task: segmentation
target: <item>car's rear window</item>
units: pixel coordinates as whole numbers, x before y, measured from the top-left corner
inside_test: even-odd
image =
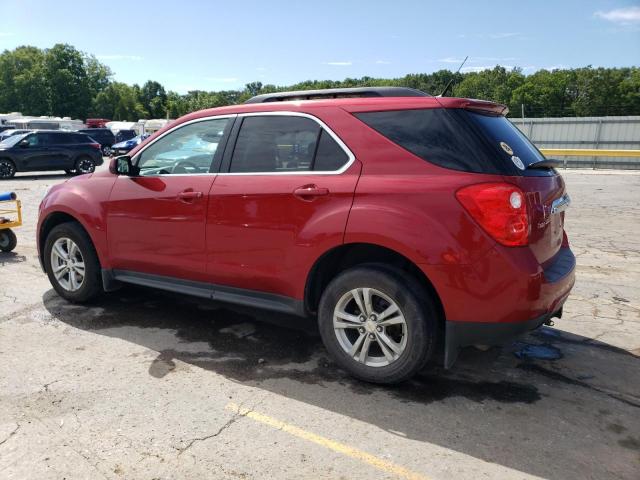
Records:
[[[512,160],[512,156],[518,156],[524,165],[544,159],[538,150],[505,117],[484,115],[460,109],[446,109],[438,108],[357,113],[356,117],[392,141],[426,161],[445,168],[469,172],[505,175],[513,175],[523,172]]]

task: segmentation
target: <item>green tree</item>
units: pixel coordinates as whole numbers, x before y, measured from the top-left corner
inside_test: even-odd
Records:
[[[140,88],[139,97],[140,102],[151,118],[164,118],[166,114],[166,108],[167,96],[164,87],[158,82],[149,80]]]
[[[82,53],[70,45],[64,44],[57,44],[45,52],[44,68],[50,112],[55,115],[85,119],[91,104],[91,91]]]
[[[92,99],[94,98],[109,85],[113,73],[109,67],[98,61],[94,55],[85,54],[83,56],[89,91]]]
[[[50,113],[44,70],[44,52],[36,47],[24,46],[11,51],[5,50],[0,56],[0,110],[5,112],[18,111],[26,115],[45,115]]]
[[[525,78],[523,84],[513,90],[512,94],[511,103],[516,106],[511,112],[516,116],[521,116],[521,105],[525,106],[525,116],[565,116],[574,114],[573,104],[576,86],[574,72],[567,70],[541,70]]]
[[[97,95],[93,102],[92,110],[97,116],[114,120],[129,121],[137,121],[138,119],[146,117],[146,112],[142,105],[138,100],[135,89],[132,87],[120,82],[111,83]]]

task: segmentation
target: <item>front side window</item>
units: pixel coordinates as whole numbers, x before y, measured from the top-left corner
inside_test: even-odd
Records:
[[[36,134],[38,133],[27,136],[26,139],[27,143],[29,147],[34,147],[41,146],[46,144],[45,135],[43,134]]]
[[[316,122],[309,118],[297,116],[266,115],[244,117],[236,142],[231,162],[230,173],[284,173],[300,171],[332,171],[338,169],[348,162],[348,156],[329,134]]]
[[[137,160],[137,164],[141,176],[175,174],[201,174],[209,172],[220,143],[225,135],[225,130],[231,119],[225,118],[201,121],[183,126],[162,137],[140,153]]]

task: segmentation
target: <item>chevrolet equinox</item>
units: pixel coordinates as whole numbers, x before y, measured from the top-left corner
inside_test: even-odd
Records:
[[[564,228],[564,211],[570,203],[563,179],[544,156],[505,118],[507,107],[487,101],[434,97],[412,89],[385,87],[262,94],[242,104],[190,113],[143,142],[127,155],[112,159],[109,170],[75,177],[50,189],[40,205],[37,237],[41,263],[58,295],[72,302],[85,302],[129,283],[212,299],[316,318],[323,341],[333,360],[357,378],[376,383],[396,383],[411,377],[431,359],[451,368],[462,346],[496,345],[558,317],[574,283],[575,262]]]

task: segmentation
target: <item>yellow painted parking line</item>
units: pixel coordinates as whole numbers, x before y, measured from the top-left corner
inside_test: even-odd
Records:
[[[350,446],[313,433],[285,422],[253,410],[241,407],[234,403],[230,403],[225,407],[228,410],[274,428],[288,433],[294,436],[311,442],[343,455],[356,459],[388,474],[393,474],[400,478],[411,480],[429,480],[428,477],[412,471],[363,451]]]

